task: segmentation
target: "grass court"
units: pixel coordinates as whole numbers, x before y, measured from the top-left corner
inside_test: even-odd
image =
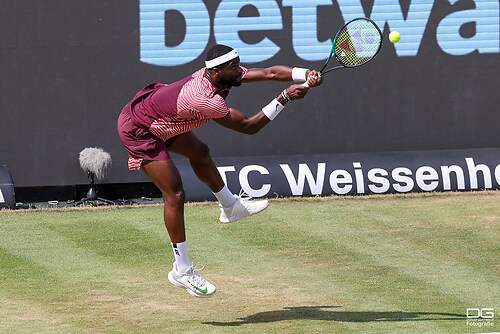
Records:
[[[491,308],[500,313],[500,192],[475,192],[341,197],[275,199],[263,213],[226,226],[218,222],[219,209],[214,202],[186,204],[186,219],[189,255],[192,261],[206,265],[200,274],[216,285],[218,290],[214,297],[206,299],[196,298],[169,283],[166,275],[172,266],[173,257],[160,205],[141,206],[0,211],[0,333],[351,333],[488,333],[500,331],[500,318],[496,313],[492,321],[467,322],[466,308]]]

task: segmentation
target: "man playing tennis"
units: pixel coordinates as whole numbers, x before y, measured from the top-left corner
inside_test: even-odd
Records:
[[[260,111],[250,117],[246,117],[242,112],[226,106],[225,99],[233,86],[240,86],[242,82],[253,82],[266,80],[285,81],[307,81],[309,86],[313,87],[323,83],[317,72],[305,69],[276,66],[264,69],[247,69],[240,66],[240,61],[237,51],[225,45],[215,45],[206,54],[206,67],[179,81],[168,85],[157,83],[150,84],[141,90],[123,109],[118,120],[118,130],[120,138],[129,154],[129,170],[142,169],[161,191],[164,198],[164,221],[171,240],[175,261],[168,277],[171,283],[185,289],[192,295],[198,297],[210,297],[216,292],[215,286],[200,276],[190,261],[187,252],[184,219],[184,207],[185,195],[180,175],[169,155],[170,151],[189,158],[193,170],[199,179],[209,187],[220,203],[221,214],[219,219],[223,223],[229,223],[257,213],[268,207],[268,200],[251,201],[232,194],[224,183],[210,155],[208,146],[195,136],[191,131],[213,119],[222,126],[242,133],[255,134],[278,115],[286,103],[304,97],[309,88],[301,84],[291,85]]]

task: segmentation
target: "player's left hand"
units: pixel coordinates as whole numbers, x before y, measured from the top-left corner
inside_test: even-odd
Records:
[[[323,77],[319,75],[319,73],[315,70],[309,70],[307,74],[307,83],[309,87],[316,87],[322,84],[323,82]]]
[[[286,90],[286,91],[291,100],[296,100],[304,98],[310,88],[305,86],[301,84],[296,84],[289,86]]]

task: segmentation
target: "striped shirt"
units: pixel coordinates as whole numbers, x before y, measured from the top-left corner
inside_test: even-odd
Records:
[[[183,133],[199,127],[211,120],[224,117],[230,112],[225,102],[229,89],[222,91],[213,85],[205,73],[206,68],[202,68],[184,79],[168,85],[157,83],[149,84],[135,96],[131,103],[130,113],[132,121],[139,126],[148,130],[157,137],[164,141]],[[242,67],[244,76],[249,70]]]

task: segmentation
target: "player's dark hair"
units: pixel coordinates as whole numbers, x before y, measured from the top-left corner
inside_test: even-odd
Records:
[[[220,44],[216,44],[218,45],[215,45],[209,49],[206,55],[206,61],[212,60],[229,52],[234,49],[233,48],[225,45]],[[215,66],[216,67],[222,68],[228,64],[226,63]]]

